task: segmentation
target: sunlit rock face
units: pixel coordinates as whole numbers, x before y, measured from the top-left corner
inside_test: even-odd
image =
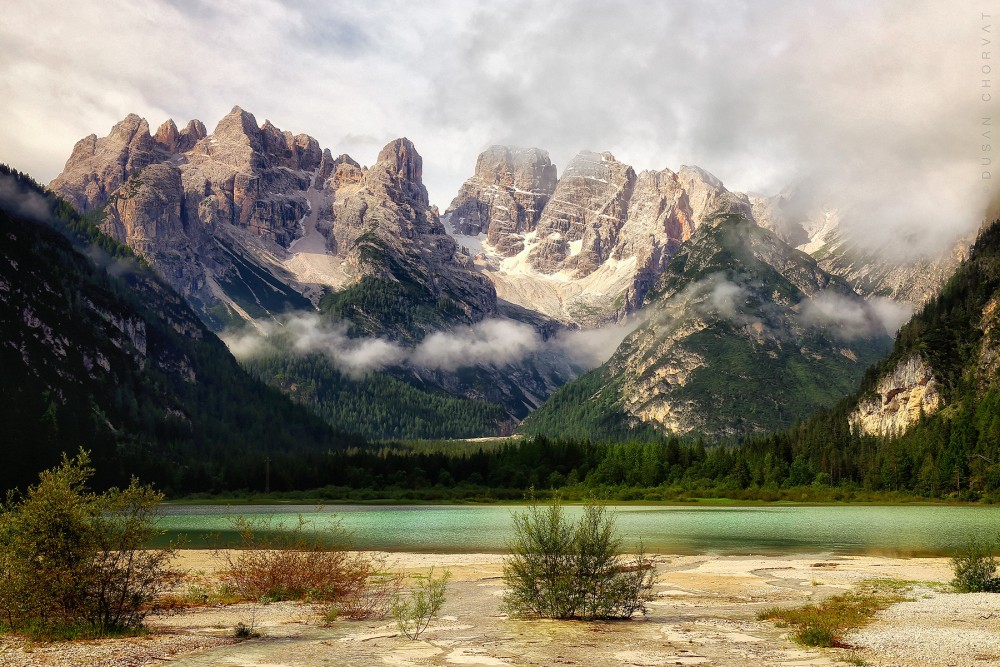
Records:
[[[874,396],[862,401],[851,415],[850,422],[852,429],[867,435],[888,436],[901,435],[924,415],[931,415],[939,409],[942,404],[939,386],[930,369],[920,356],[916,355],[898,363],[892,372],[880,378],[874,391]]]

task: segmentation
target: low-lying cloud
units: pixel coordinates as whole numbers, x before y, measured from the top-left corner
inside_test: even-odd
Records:
[[[436,332],[427,336],[414,348],[409,356],[409,362],[418,367],[451,371],[464,367],[490,365],[502,366],[522,360],[542,347],[542,339],[532,326],[513,321],[494,319],[444,332]]]
[[[724,272],[717,272],[688,285],[668,302],[666,312],[674,312],[684,315],[696,314],[702,317],[723,319],[737,326],[764,325],[775,337],[784,338],[789,333],[775,329],[777,323],[790,314],[791,322],[803,326],[821,328],[834,337],[846,341],[886,334],[893,335],[912,316],[912,306],[878,296],[866,301],[858,297],[834,291],[822,291],[800,302],[791,313],[785,314],[779,305],[754,300],[753,308],[746,307],[751,297],[751,286],[729,279]]]
[[[881,297],[877,297],[867,301],[863,301],[836,292],[824,291],[802,304],[801,317],[804,323],[815,326],[821,326],[843,340],[851,340],[885,334],[894,336],[897,331],[913,314],[912,306]]]
[[[0,207],[12,214],[39,221],[48,219],[51,214],[51,208],[45,198],[33,190],[26,189],[19,184],[13,176],[2,174],[0,178]]]
[[[327,322],[316,313],[301,313],[286,317],[280,321],[258,321],[240,330],[223,334],[222,338],[236,358],[245,359],[281,353],[324,355],[341,371],[353,377],[395,366],[407,366],[429,370],[451,372],[463,368],[488,366],[501,367],[524,362],[536,355],[554,355],[579,367],[592,368],[606,361],[621,342],[640,323],[638,319],[593,330],[568,330],[546,339],[532,326],[512,320],[492,319],[431,334],[412,347],[379,337],[350,337],[346,322]]]
[[[803,323],[809,326],[819,326],[841,340],[850,340],[877,335],[884,328],[879,320],[863,301],[834,292],[822,292],[801,304],[800,318]]]

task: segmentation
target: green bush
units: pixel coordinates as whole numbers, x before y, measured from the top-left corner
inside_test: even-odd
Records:
[[[505,611],[513,615],[565,619],[573,618],[590,619],[628,618],[638,611],[645,615],[655,576],[654,568],[640,553],[630,560],[620,554],[621,539],[617,534],[613,518],[603,506],[589,502],[584,508],[584,514],[578,522],[568,520],[558,500],[543,507],[534,502],[523,512],[514,514],[514,538],[509,546],[510,556],[504,561],[503,574],[506,586],[503,603]]]
[[[450,572],[446,570],[441,577],[435,578],[433,567],[425,577],[420,577],[417,586],[411,589],[409,596],[405,598],[397,592],[392,605],[392,614],[401,633],[412,640],[416,640],[426,629],[432,620],[436,618],[445,601],[447,583],[450,578]]]
[[[978,538],[974,538],[969,540],[960,552],[952,560],[952,565],[954,576],[952,583],[955,589],[961,592],[1000,592],[1000,580],[996,576],[997,562],[994,556],[994,543]]]
[[[162,495],[134,480],[126,490],[112,489],[99,495],[88,490],[87,482],[94,472],[89,466],[89,455],[82,451],[73,459],[64,456],[60,466],[41,473],[39,483],[22,495],[10,493],[0,515],[0,621],[9,630],[45,637],[99,636],[137,630],[146,616],[157,607],[159,594],[179,581],[179,574],[169,567],[174,550],[146,550],[146,546],[156,534],[155,517]]]

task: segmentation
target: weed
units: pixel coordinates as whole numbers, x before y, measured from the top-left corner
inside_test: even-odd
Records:
[[[436,618],[445,601],[447,583],[450,578],[450,573],[447,569],[440,577],[434,578],[434,570],[432,566],[426,577],[419,577],[417,586],[410,590],[408,597],[403,597],[398,592],[392,605],[392,614],[401,633],[412,640],[416,640],[426,629],[432,620]]]

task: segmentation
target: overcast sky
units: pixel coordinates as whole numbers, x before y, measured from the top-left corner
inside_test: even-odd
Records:
[[[609,150],[639,170],[696,164],[719,176],[731,189],[771,192],[797,184],[805,208],[837,206],[845,217],[877,234],[909,232],[938,247],[977,222],[992,191],[981,180],[981,118],[996,112],[996,105],[980,101],[983,26],[982,12],[1000,11],[1000,2],[828,1],[701,2],[652,0],[557,2],[481,1],[401,2],[200,2],[193,0],[73,2],[37,0],[6,6],[0,30],[0,159],[48,183],[61,169],[75,142],[90,132],[102,136],[130,111],[144,116],[154,128],[171,116],[179,125],[198,117],[211,129],[235,103],[283,129],[309,133],[336,154],[346,152],[368,165],[387,141],[401,135],[412,139],[424,158],[424,176],[433,202],[444,208],[473,168],[478,153],[494,142],[547,148],[560,171],[578,149]]]

